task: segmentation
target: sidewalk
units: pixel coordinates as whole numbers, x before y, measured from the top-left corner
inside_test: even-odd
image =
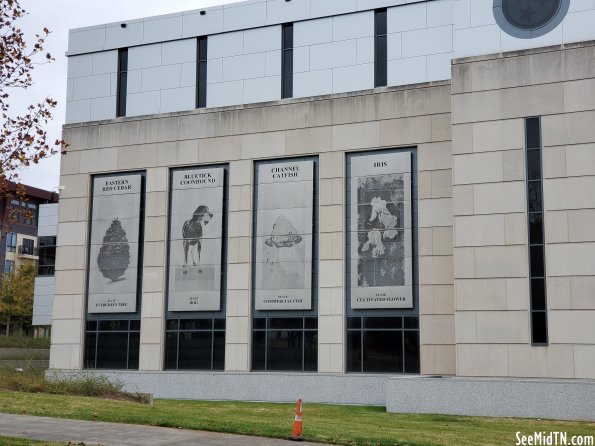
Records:
[[[202,446],[289,446],[296,443],[284,440],[187,430],[111,423],[62,419],[0,413],[0,436],[7,436],[58,442],[85,443],[91,445],[120,446],[163,446],[167,445]],[[324,446],[314,443],[303,442],[298,444],[305,446]],[[292,427],[288,426],[288,436]]]

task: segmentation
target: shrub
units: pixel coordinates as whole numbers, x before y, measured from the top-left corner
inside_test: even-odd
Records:
[[[45,370],[30,368],[24,369],[0,368],[0,389],[7,390],[34,393],[44,393],[96,397],[126,400],[151,404],[151,397],[145,394],[133,393],[128,393],[123,390],[124,382],[118,379],[108,379],[107,377],[89,372],[83,372],[71,374],[57,374],[47,379],[45,377]]]
[[[93,374],[88,372],[83,372],[70,375],[58,375],[45,380],[46,392],[48,393],[74,395],[97,397],[116,397],[124,394],[123,390],[124,384],[121,380],[110,380],[105,376]]]

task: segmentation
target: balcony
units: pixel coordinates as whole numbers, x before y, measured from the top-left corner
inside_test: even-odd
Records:
[[[18,255],[20,256],[32,258],[38,259],[39,251],[38,247],[34,247],[23,245],[19,245],[17,251]]]

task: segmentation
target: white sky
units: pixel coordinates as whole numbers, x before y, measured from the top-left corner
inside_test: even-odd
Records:
[[[52,33],[46,41],[45,50],[51,53],[56,60],[50,64],[37,66],[33,73],[34,87],[22,92],[11,91],[12,115],[23,113],[26,105],[39,102],[47,96],[51,96],[58,101],[58,106],[55,110],[53,120],[47,128],[50,142],[60,138],[65,114],[67,63],[65,55],[69,29],[87,26],[202,8],[228,3],[233,3],[240,0],[24,0],[20,0],[21,5],[30,14],[18,24],[25,33],[27,42],[31,42],[34,34],[47,27]],[[49,190],[55,189],[59,184],[59,172],[60,156],[54,156],[20,173],[21,183]]]

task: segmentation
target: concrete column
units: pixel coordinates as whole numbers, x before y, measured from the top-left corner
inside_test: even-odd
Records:
[[[78,174],[79,168],[78,163],[71,168],[65,163],[62,167],[61,183],[65,186],[61,194],[58,213],[57,258],[55,269],[55,291],[52,314],[53,318],[50,368],[75,370],[83,368],[83,357],[84,321],[85,263],[88,225],[86,221],[88,204],[89,176],[85,174]]]
[[[251,267],[252,215],[252,202],[253,166],[251,161],[247,160],[230,162],[230,176],[229,180],[230,188],[229,206],[228,245],[227,304],[225,369],[229,371],[249,371],[251,362]]]
[[[319,344],[318,359],[318,371],[322,373],[344,373],[345,330],[344,263],[344,217],[345,213],[344,204],[344,170],[345,163],[343,151],[334,153],[324,153],[320,156],[319,211],[319,309],[318,340]]]
[[[418,146],[418,206],[419,212],[418,225],[419,243],[418,247],[419,263],[419,293],[421,361],[421,373],[445,375],[455,374],[454,303],[452,240],[452,178],[451,143],[447,141],[429,143]]]
[[[139,370],[156,371],[163,369],[163,355],[165,312],[165,288],[166,260],[167,218],[166,214],[168,198],[167,193],[169,170],[165,167],[147,169],[146,186],[145,224],[143,270],[143,283],[141,309],[141,323],[139,365]]]

